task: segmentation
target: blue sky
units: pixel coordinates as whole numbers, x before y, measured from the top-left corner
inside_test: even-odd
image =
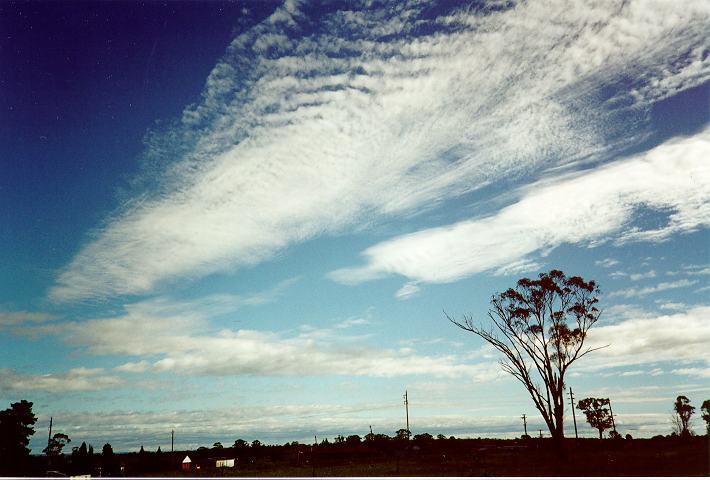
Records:
[[[707,2],[586,2],[572,10],[563,2],[347,2],[325,6],[309,2],[3,4],[1,18],[0,219],[0,403],[27,398],[40,416],[32,451],[39,452],[48,419],[77,442],[111,443],[119,450],[166,447],[175,428],[178,448],[257,438],[270,443],[375,431],[392,434],[404,424],[401,395],[408,390],[412,432],[466,436],[518,436],[523,412],[533,430],[544,427],[524,389],[500,371],[496,352],[448,322],[442,312],[485,319],[490,297],[523,277],[554,268],[599,281],[604,315],[589,337],[590,345],[611,345],[576,364],[567,380],[577,396],[610,396],[621,432],[640,437],[669,432],[673,399],[683,393],[697,405],[710,396],[708,276],[710,272],[710,70]]]

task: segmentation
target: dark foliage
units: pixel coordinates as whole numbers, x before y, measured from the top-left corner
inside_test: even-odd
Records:
[[[599,431],[599,438],[603,439],[603,432],[611,428],[613,424],[613,422],[609,407],[609,399],[605,398],[586,398],[579,401],[577,407],[578,409],[582,410],[586,417],[588,423]]]
[[[696,408],[690,405],[690,401],[687,396],[679,395],[674,404],[674,411],[676,412],[678,423],[680,430],[678,434],[683,437],[691,436],[691,433],[689,426],[690,419]]]
[[[35,433],[33,427],[37,419],[32,411],[32,403],[22,399],[20,402],[14,403],[7,409],[0,412],[0,475],[6,476],[22,474],[27,463],[30,450],[28,446],[30,437]]]
[[[43,451],[48,457],[55,458],[60,456],[64,447],[72,441],[69,436],[63,433],[57,432],[49,439],[48,444]]]
[[[708,433],[709,436],[710,434],[710,399],[706,399],[702,404],[701,407],[701,417],[706,423],[706,429]]]

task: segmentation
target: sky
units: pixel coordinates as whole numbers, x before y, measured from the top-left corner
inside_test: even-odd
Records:
[[[500,369],[497,351],[446,320],[469,315],[485,324],[492,295],[551,268],[599,282],[602,317],[587,337],[588,346],[609,345],[574,364],[566,379],[576,398],[610,397],[619,433],[642,437],[671,433],[673,399],[685,394],[697,408],[710,394],[710,72],[710,4],[704,0],[582,1],[572,10],[565,1],[377,1],[319,2],[288,0],[281,2],[2,2],[0,13],[0,409],[23,398],[33,402],[38,421],[30,447],[40,453],[51,416],[55,430],[99,447],[109,441],[117,451],[167,449],[174,428],[176,449],[256,439],[273,444],[370,432],[390,434],[405,426],[404,392],[408,392],[410,429],[415,433],[509,438],[522,435],[522,413],[533,433],[546,427],[524,388]],[[596,436],[576,411],[580,435]],[[565,430],[575,435],[568,403]]]

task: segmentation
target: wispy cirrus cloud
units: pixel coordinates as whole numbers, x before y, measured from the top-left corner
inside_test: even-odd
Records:
[[[54,320],[57,316],[44,312],[14,311],[0,311],[0,329],[8,327],[18,326],[25,324],[42,323]]]
[[[643,297],[655,293],[668,290],[688,287],[698,284],[697,280],[682,279],[677,281],[667,282],[661,282],[656,285],[647,287],[631,287],[631,288],[614,291],[610,293],[611,298],[619,296],[626,298]]]
[[[267,20],[236,38],[210,75],[199,103],[186,109],[176,129],[149,138],[147,157],[156,159],[159,178],[104,223],[59,273],[49,296],[58,301],[150,292],[164,281],[250,265],[263,261],[288,245],[431,206],[446,199],[537,168],[569,164],[643,139],[645,116],[655,101],[710,80],[706,29],[710,8],[701,0],[682,3],[634,1],[619,5],[615,2],[585,2],[572,9],[564,1],[522,2],[503,9],[457,9],[432,19],[418,1],[377,8],[348,2],[348,9],[322,12],[288,1]],[[619,82],[629,86],[609,100],[602,92]]]
[[[88,368],[80,367],[71,369],[62,373],[40,374],[25,374],[9,369],[0,369],[0,389],[13,391],[26,392],[43,391],[57,393],[75,391],[87,391],[109,389],[118,387],[124,384],[124,380],[116,375],[111,375],[101,368]]]
[[[365,265],[331,272],[330,277],[344,283],[357,283],[394,274],[402,275],[411,281],[434,283],[450,282],[481,272],[524,261],[530,254],[548,251],[563,244],[592,245],[596,242],[610,240],[620,243],[635,241],[660,241],[678,233],[690,232],[710,226],[710,167],[706,160],[710,155],[710,129],[689,138],[674,139],[642,154],[586,172],[554,178],[525,188],[519,200],[490,216],[424,230],[394,238],[364,250]],[[652,231],[642,230],[633,224],[634,212],[642,207],[668,213],[666,225]],[[692,281],[684,280],[679,283],[667,283],[654,289],[621,291],[615,294],[631,297],[671,288],[693,285]],[[600,265],[613,266],[614,262],[606,258]]]

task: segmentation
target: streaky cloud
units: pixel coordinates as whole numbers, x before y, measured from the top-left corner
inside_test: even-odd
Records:
[[[596,245],[607,240],[619,243],[646,241],[664,241],[673,235],[691,232],[710,227],[710,142],[710,128],[695,136],[671,140],[642,154],[608,164],[593,170],[546,180],[524,188],[518,201],[489,216],[416,232],[391,239],[368,248],[362,253],[366,261],[364,266],[339,269],[329,274],[332,279],[345,283],[357,283],[396,274],[417,282],[436,283],[452,282],[477,273],[500,268],[515,262],[523,262],[526,257],[536,252],[543,253],[563,244]],[[643,230],[634,224],[634,213],[641,207],[667,213],[668,219],[664,226],[651,230]],[[601,265],[614,265],[608,258]],[[635,290],[627,296],[636,296]]]
[[[175,128],[149,139],[145,157],[155,159],[157,177],[100,226],[58,275],[48,297],[59,302],[152,292],[163,282],[258,264],[293,244],[426,208],[507,177],[580,162],[639,141],[648,135],[648,115],[652,104],[710,79],[707,27],[710,7],[705,1],[581,2],[571,9],[566,1],[522,2],[507,9],[478,12],[461,7],[431,20],[420,3],[405,3],[394,7],[366,8],[368,2],[349,4],[349,8],[318,15],[298,2],[287,2],[264,22],[235,38],[208,78],[200,102],[187,108]],[[618,84],[629,85],[609,99],[601,93]]]

